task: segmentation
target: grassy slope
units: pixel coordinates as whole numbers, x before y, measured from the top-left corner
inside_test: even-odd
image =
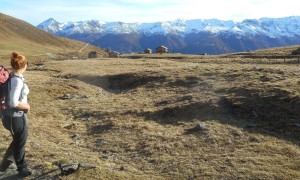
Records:
[[[32,60],[39,59],[47,59],[46,53],[61,53],[76,52],[80,50],[86,43],[65,38],[57,37],[40,30],[33,26],[25,22],[20,20],[0,13],[0,39],[1,37],[0,46],[0,58],[2,57],[3,59],[8,57],[12,51],[17,51],[32,59]],[[94,46],[89,45],[81,54],[87,55],[89,51],[95,50],[105,53],[100,49]]]
[[[31,91],[29,99],[32,109],[30,116],[30,134],[27,146],[27,155],[30,165],[36,172],[36,176],[54,169],[57,162],[84,162],[98,165],[96,169],[84,170],[66,177],[70,179],[185,179],[191,178],[198,179],[226,178],[231,179],[276,179],[300,179],[300,158],[299,140],[300,130],[294,125],[300,121],[299,107],[300,97],[299,64],[249,64],[247,60],[218,58],[218,56],[194,56],[176,55],[166,56],[154,55],[149,57],[139,56],[137,60],[121,59],[78,61],[45,61],[45,70],[37,70],[32,63],[25,75]],[[0,64],[8,65],[7,56],[13,50],[17,50],[29,57],[30,61],[38,60],[44,56],[35,56],[47,53],[78,51],[85,44],[61,38],[57,38],[35,29],[33,34],[32,26],[18,20],[0,14],[0,49]],[[0,128],[0,154],[3,154],[10,141],[10,135],[4,128]],[[276,54],[290,51],[285,48],[256,52],[260,54]],[[191,129],[199,123],[204,124],[205,130],[199,132]],[[43,175],[43,178],[57,178],[57,172]],[[60,99],[66,93],[70,93],[73,99],[67,100]],[[71,137],[75,134],[79,134],[81,138],[75,139]],[[94,49],[89,47],[84,53]],[[248,128],[254,124],[255,128]]]
[[[231,179],[275,179],[300,179],[300,156],[299,140],[300,130],[293,124],[300,123],[299,105],[300,97],[299,64],[242,64],[235,62],[221,60],[217,63],[207,63],[185,62],[184,57],[180,60],[154,59],[140,59],[136,60],[124,59],[85,61],[72,61],[46,62],[44,71],[36,71],[32,65],[26,73],[26,77],[31,90],[30,100],[32,108],[30,116],[30,135],[27,147],[29,163],[39,173],[53,169],[56,163],[65,161],[90,163],[99,166],[95,169],[81,171],[67,177],[73,179],[185,179],[189,178],[200,179],[224,178]],[[2,155],[9,141],[9,134],[1,127],[0,138],[4,140],[0,146]],[[206,127],[203,131],[190,130],[199,123]],[[68,100],[59,99],[67,92],[74,98]],[[73,134],[81,134],[79,139],[72,139]],[[47,177],[55,177],[55,173],[45,175]],[[213,59],[218,60],[218,57],[208,57],[209,61]],[[190,61],[191,57],[185,57]],[[258,126],[250,128],[254,124]]]

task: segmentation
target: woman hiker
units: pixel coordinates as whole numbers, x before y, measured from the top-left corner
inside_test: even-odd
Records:
[[[12,162],[12,161],[8,159],[11,156],[13,156],[17,167],[18,175],[23,177],[30,176],[32,173],[30,169],[28,169],[26,160],[25,159],[25,146],[28,134],[28,123],[27,114],[30,110],[30,106],[27,101],[27,96],[29,93],[29,89],[25,82],[23,75],[26,69],[28,64],[24,56],[13,51],[11,58],[11,64],[12,68],[11,77],[11,82],[9,94],[9,101],[10,109],[4,115],[2,121],[4,127],[9,130],[12,135],[13,139],[6,152],[0,165],[0,171],[2,172],[6,171]]]

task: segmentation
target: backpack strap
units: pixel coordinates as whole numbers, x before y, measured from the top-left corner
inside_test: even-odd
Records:
[[[10,74],[10,78],[12,78],[16,77],[20,79],[25,83],[23,79],[24,78],[20,78],[22,77],[15,75],[12,71]]]
[[[23,84],[23,88],[22,86],[23,89],[25,84],[26,84],[23,78],[20,77],[16,75],[12,72],[10,74],[10,78],[9,76],[10,80],[15,77],[16,77],[22,80]],[[11,89],[11,81],[9,81],[9,92]],[[20,96],[22,99],[22,90]]]

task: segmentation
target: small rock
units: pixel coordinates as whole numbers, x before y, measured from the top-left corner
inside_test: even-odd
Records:
[[[43,70],[44,69],[44,65],[37,65],[35,68],[35,70]]]
[[[92,119],[92,117],[91,116],[87,118],[84,120],[91,121]]]
[[[97,139],[96,142],[97,145],[100,146],[108,143],[102,139]]]
[[[60,98],[63,99],[71,99],[71,94],[65,94]]]
[[[89,97],[86,95],[84,95],[80,98],[87,99]]]
[[[75,134],[70,138],[75,139],[77,139],[75,140],[80,139],[80,135],[79,134]]]
[[[76,145],[79,145],[80,143],[79,139],[78,141],[77,139],[75,142]]]
[[[190,134],[195,133],[205,132],[207,129],[204,123],[199,123],[201,124],[198,124],[191,128],[186,130],[186,134]]]
[[[206,130],[206,128],[205,124],[201,123],[203,124],[198,124],[192,129],[195,131],[199,131]]]

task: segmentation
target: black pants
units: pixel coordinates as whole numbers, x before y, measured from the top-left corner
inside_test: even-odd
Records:
[[[19,172],[21,170],[27,167],[27,163],[25,159],[25,145],[27,140],[28,134],[28,130],[27,117],[25,113],[23,113],[23,115],[19,117],[4,116],[2,120],[3,125],[5,128],[11,132],[13,139],[6,152],[3,158],[3,160],[8,160],[6,159],[12,155],[13,155],[14,158]]]

